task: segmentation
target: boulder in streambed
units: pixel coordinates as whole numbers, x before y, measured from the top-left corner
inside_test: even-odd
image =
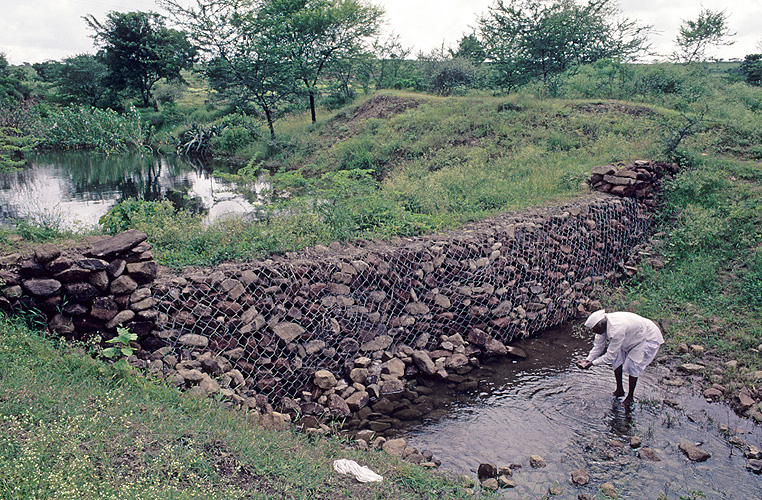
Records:
[[[711,455],[707,452],[697,446],[687,442],[683,442],[678,445],[678,447],[686,456],[690,460],[696,462],[702,462],[707,460]]]

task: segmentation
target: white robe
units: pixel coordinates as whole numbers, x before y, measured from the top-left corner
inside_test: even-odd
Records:
[[[651,362],[659,346],[664,343],[663,337],[658,327],[653,321],[630,312],[613,312],[605,315],[607,322],[607,328],[605,334],[596,334],[593,347],[586,359],[590,361],[596,366],[603,364],[616,364],[615,368],[626,361],[634,369],[628,370],[628,374],[636,376]]]

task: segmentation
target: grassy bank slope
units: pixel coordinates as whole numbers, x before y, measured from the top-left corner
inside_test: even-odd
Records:
[[[413,465],[397,461],[381,452],[362,453],[350,450],[337,438],[313,440],[301,433],[265,431],[238,414],[222,410],[216,402],[180,395],[177,391],[137,376],[114,371],[73,346],[57,346],[20,324],[0,316],[0,452],[0,498],[5,500],[62,499],[92,500],[115,499],[311,499],[372,498],[465,499],[464,489],[436,474]],[[339,458],[354,459],[384,476],[383,483],[362,484],[332,471],[332,460]]]

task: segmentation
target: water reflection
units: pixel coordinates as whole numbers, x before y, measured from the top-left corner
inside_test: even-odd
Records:
[[[588,353],[591,338],[576,338],[568,327],[561,327],[517,344],[530,355],[525,361],[490,363],[478,371],[479,390],[469,395],[454,394],[452,384],[438,384],[432,388],[435,396],[445,398],[446,413],[399,431],[418,450],[431,450],[442,462],[442,470],[474,476],[479,463],[490,462],[500,466],[521,465],[514,473],[515,489],[501,490],[499,498],[546,498],[550,484],[559,485],[563,491],[561,498],[574,498],[582,492],[598,499],[597,490],[605,481],[614,484],[621,498],[644,499],[679,499],[693,491],[710,498],[762,498],[762,479],[745,469],[746,461],[739,449],[733,447],[718,429],[718,422],[728,425],[746,444],[762,445],[762,430],[746,419],[740,419],[725,405],[707,403],[703,398],[694,396],[689,388],[677,388],[664,385],[660,381],[671,373],[656,362],[645,371],[639,382],[634,408],[624,409],[612,395],[615,387],[614,376],[609,366],[580,371],[573,360]],[[705,463],[690,463],[677,446],[683,441],[698,443],[713,456]],[[583,487],[572,486],[569,473],[578,467],[590,473],[591,483]],[[545,459],[547,467],[535,469],[528,465],[528,457],[537,453]],[[659,459],[654,461],[641,455],[641,448],[647,448]],[[630,447],[630,437],[642,438],[642,447]],[[679,401],[679,408],[663,404],[664,399]]]
[[[22,172],[0,175],[0,224],[11,225],[20,220],[47,217],[60,220],[68,227],[96,225],[100,216],[116,203],[129,198],[140,198],[152,201],[168,199],[177,207],[207,215],[211,221],[227,213],[246,213],[253,210],[258,194],[264,188],[261,184],[245,196],[236,192],[234,184],[219,180],[211,175],[212,170],[229,171],[230,167],[220,163],[204,163],[181,158],[147,154],[122,155],[107,157],[102,155],[82,152],[54,152],[38,154],[32,157],[29,165]]]

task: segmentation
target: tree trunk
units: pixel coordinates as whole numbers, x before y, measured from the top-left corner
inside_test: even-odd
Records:
[[[309,97],[311,114],[312,124],[316,123],[315,97],[313,89],[309,89]]]
[[[271,140],[275,140],[276,139],[273,122],[271,110],[270,111],[269,107],[265,107],[264,109],[268,126]]]

